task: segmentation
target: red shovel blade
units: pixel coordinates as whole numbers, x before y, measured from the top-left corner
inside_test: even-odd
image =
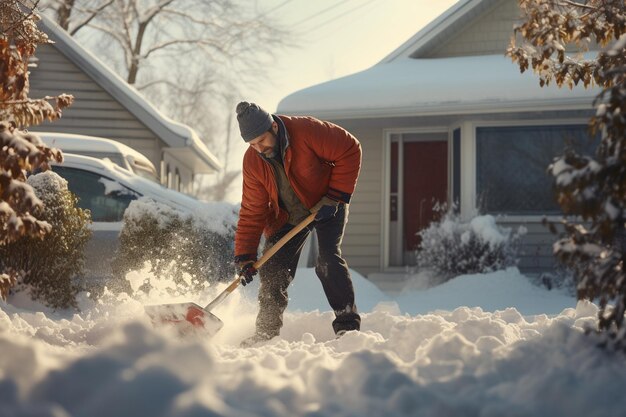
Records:
[[[203,332],[209,333],[211,336],[215,334],[223,327],[223,323],[219,318],[196,303],[188,302],[181,303],[158,305],[153,305],[145,306],[145,310],[155,326],[164,325],[174,325],[182,335],[192,332],[201,330]]]

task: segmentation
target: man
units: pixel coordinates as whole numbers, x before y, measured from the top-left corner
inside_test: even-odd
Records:
[[[250,282],[257,272],[253,267],[262,233],[266,236],[265,251],[313,212],[317,213],[315,221],[286,244],[260,268],[259,310],[255,334],[242,342],[242,346],[250,346],[277,336],[283,323],[282,318],[288,302],[287,289],[294,277],[299,257],[306,237],[315,227],[319,245],[319,254],[315,270],[336,317],[332,325],[338,337],[347,331],[360,329],[360,320],[355,303],[354,291],[347,264],[341,254],[340,247],[348,215],[348,205],[359,175],[361,159],[361,148],[357,139],[341,127],[309,117],[294,117],[271,115],[254,103],[240,102],[236,109],[241,136],[250,145],[243,158],[243,195],[235,241],[235,260],[244,285]]]

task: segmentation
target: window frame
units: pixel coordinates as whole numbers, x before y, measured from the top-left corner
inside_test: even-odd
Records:
[[[462,212],[463,218],[471,218],[479,214],[478,199],[478,165],[477,142],[477,131],[479,128],[502,127],[562,126],[579,125],[589,125],[589,118],[585,117],[577,117],[579,118],[559,119],[533,119],[517,120],[513,119],[485,121],[474,121],[468,124],[470,128],[464,131],[471,132],[467,140],[471,143],[472,154],[471,157],[471,162],[466,174],[470,176],[472,182],[471,193],[471,212]],[[550,221],[557,221],[563,218],[563,214],[516,214],[494,213],[488,213],[500,218],[504,218],[509,222],[539,222],[544,218]],[[461,131],[462,141],[465,140],[463,137],[464,130]]]
[[[382,221],[380,238],[381,242],[380,264],[382,272],[394,272],[405,271],[409,266],[403,266],[391,265],[390,246],[391,248],[390,235],[390,204],[391,192],[390,181],[392,173],[391,168],[391,159],[392,139],[394,135],[417,134],[445,134],[448,138],[440,140],[447,143],[448,153],[448,200],[451,196],[451,183],[452,179],[451,172],[452,167],[451,160],[452,153],[451,146],[452,134],[449,126],[434,125],[436,126],[424,127],[389,128],[383,129],[383,140],[382,165],[384,170],[382,184],[381,183],[382,193],[381,205]],[[403,188],[402,179],[398,184],[399,189]],[[403,212],[399,209],[398,216],[403,216]],[[401,206],[402,200],[398,198],[398,205]]]

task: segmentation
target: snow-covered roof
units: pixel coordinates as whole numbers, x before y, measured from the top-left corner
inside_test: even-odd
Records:
[[[278,114],[305,114],[334,119],[353,118],[460,114],[533,110],[591,109],[592,101],[599,91],[595,89],[587,90],[580,86],[571,90],[554,86],[540,87],[538,77],[530,71],[521,75],[517,65],[511,62],[510,58],[498,55],[429,59],[399,58],[386,63],[381,63],[361,72],[300,90],[284,98],[278,105]]]
[[[46,33],[59,51],[82,70],[130,112],[148,127],[154,134],[165,142],[177,155],[185,157],[189,167],[197,173],[212,173],[221,169],[221,162],[212,154],[193,129],[188,126],[172,120],[161,113],[136,90],[96,57],[78,43],[59,26],[43,14],[39,23],[40,29]]]

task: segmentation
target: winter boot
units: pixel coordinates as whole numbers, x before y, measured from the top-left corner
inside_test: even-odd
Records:
[[[338,337],[342,335],[348,331],[360,331],[361,318],[357,312],[355,305],[344,310],[335,311],[335,315],[336,317],[332,324],[333,329],[335,333]]]
[[[266,333],[258,333],[258,332],[253,335],[245,339],[240,343],[240,347],[243,348],[248,348],[256,345],[260,343],[269,341],[270,340],[275,336],[270,335]]]

